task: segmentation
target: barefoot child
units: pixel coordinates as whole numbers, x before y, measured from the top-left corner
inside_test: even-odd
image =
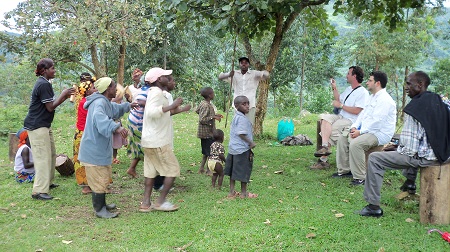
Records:
[[[223,169],[223,164],[225,161],[225,155],[224,157],[225,152],[223,144],[224,136],[224,132],[219,129],[214,129],[213,134],[214,141],[209,149],[211,149],[210,154],[211,154],[208,158],[208,169],[213,173],[212,178],[212,187],[215,188],[216,186],[216,181],[218,178],[218,189],[221,189],[224,176]]]
[[[249,111],[249,99],[245,96],[237,96],[234,100],[234,105],[237,111],[236,111],[230,126],[230,137],[228,153],[229,153],[226,159],[225,172],[224,170],[225,175],[230,176],[230,192],[228,197],[236,197],[237,193],[235,190],[235,182],[236,180],[241,182],[241,191],[240,198],[255,198],[259,195],[247,192],[247,185],[249,182],[253,164],[253,152],[250,150],[257,145],[253,142],[252,125],[249,119],[245,116]]]
[[[114,218],[118,214],[107,211],[115,208],[115,204],[106,205],[105,196],[108,190],[107,186],[110,184],[110,179],[112,171],[113,150],[112,145],[114,131],[126,139],[128,131],[112,118],[119,118],[125,113],[138,106],[137,103],[127,103],[118,104],[110,101],[116,96],[116,84],[110,77],[103,77],[96,81],[93,86],[99,91],[87,97],[84,107],[88,111],[85,128],[81,141],[78,158],[83,166],[85,166],[87,181],[92,190],[92,203],[97,217],[104,218]]]
[[[19,141],[18,150],[15,157],[14,169],[16,173],[15,178],[18,183],[29,182],[27,183],[33,182],[33,180],[35,173],[32,153],[31,151],[29,139],[27,130],[22,130],[19,135]]]
[[[201,139],[202,159],[200,167],[198,173],[202,174],[202,173],[206,172],[204,168],[207,158],[210,154],[210,145],[214,142],[213,135],[213,131],[215,128],[215,120],[220,121],[223,116],[219,114],[215,114],[215,110],[211,102],[214,98],[214,90],[210,87],[206,87],[201,90],[200,94],[204,99],[199,105],[196,112],[199,116],[198,129],[197,133],[197,137]]]

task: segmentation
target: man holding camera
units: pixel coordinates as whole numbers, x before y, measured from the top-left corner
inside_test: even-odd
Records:
[[[361,86],[364,76],[364,71],[359,66],[351,66],[348,71],[346,78],[350,86],[346,88],[344,92],[341,95],[337,89],[335,80],[331,78],[331,83],[334,99],[332,104],[335,109],[333,110],[334,114],[322,114],[320,119],[321,125],[322,147],[314,153],[314,157],[319,157],[319,161],[310,167],[312,169],[322,169],[329,168],[328,157],[331,153],[330,146],[336,144],[337,140],[344,130],[355,122],[359,114],[364,108],[369,96],[368,90]]]

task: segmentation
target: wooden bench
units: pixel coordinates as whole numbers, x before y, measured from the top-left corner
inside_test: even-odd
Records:
[[[20,138],[16,137],[16,133],[9,133],[9,160],[13,162],[15,160],[15,156],[17,152],[18,149],[19,139]]]
[[[432,166],[420,169],[420,207],[419,205],[420,213],[420,223],[427,224],[450,225],[450,219],[450,163],[439,166]]]

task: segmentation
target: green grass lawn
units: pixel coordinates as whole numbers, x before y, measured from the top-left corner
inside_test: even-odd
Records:
[[[36,201],[31,198],[32,184],[19,184],[14,181],[13,165],[8,159],[8,138],[0,138],[0,221],[2,236],[0,243],[0,251],[320,251],[450,251],[450,246],[435,233],[428,235],[426,230],[434,228],[450,231],[450,226],[433,226],[419,224],[418,199],[399,201],[395,197],[403,180],[398,172],[387,172],[382,193],[382,204],[385,214],[382,218],[365,218],[353,213],[366,205],[362,197],[363,187],[349,186],[350,179],[335,179],[330,176],[336,170],[334,152],[331,158],[331,170],[312,171],[308,167],[316,161],[313,155],[316,146],[292,147],[274,145],[278,118],[269,118],[264,121],[264,137],[257,141],[252,178],[249,190],[260,195],[255,199],[227,199],[229,180],[225,177],[222,191],[210,189],[210,177],[196,174],[201,160],[200,141],[196,138],[197,114],[191,113],[174,116],[175,132],[175,153],[182,168],[180,177],[176,179],[175,188],[169,195],[169,200],[181,206],[177,212],[167,213],[160,212],[140,213],[138,209],[143,193],[142,162],[138,166],[139,179],[131,179],[126,174],[129,162],[125,149],[119,150],[120,165],[113,165],[113,194],[107,195],[107,202],[118,204],[120,215],[116,219],[99,219],[94,216],[90,195],[82,195],[74,177],[61,177],[58,173],[54,182],[61,185],[50,192],[56,199],[50,201]],[[74,115],[58,111],[53,124],[57,152],[72,156],[72,139],[74,132]],[[295,120],[295,134],[306,134],[315,142],[317,115],[311,115]],[[216,126],[225,130],[227,150],[229,126],[225,129],[223,121]],[[280,175],[274,171],[283,171]]]

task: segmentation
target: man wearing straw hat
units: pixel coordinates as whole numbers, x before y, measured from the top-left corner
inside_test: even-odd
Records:
[[[246,114],[247,117],[251,122],[253,126],[255,122],[256,102],[256,92],[260,81],[265,80],[269,78],[269,72],[265,70],[264,71],[250,70],[249,67],[250,63],[249,58],[245,57],[241,57],[239,60],[240,71],[235,71],[233,70],[227,73],[220,73],[218,79],[226,81],[232,85],[233,93],[233,100],[238,96],[245,96],[249,99],[250,109],[248,114]]]

